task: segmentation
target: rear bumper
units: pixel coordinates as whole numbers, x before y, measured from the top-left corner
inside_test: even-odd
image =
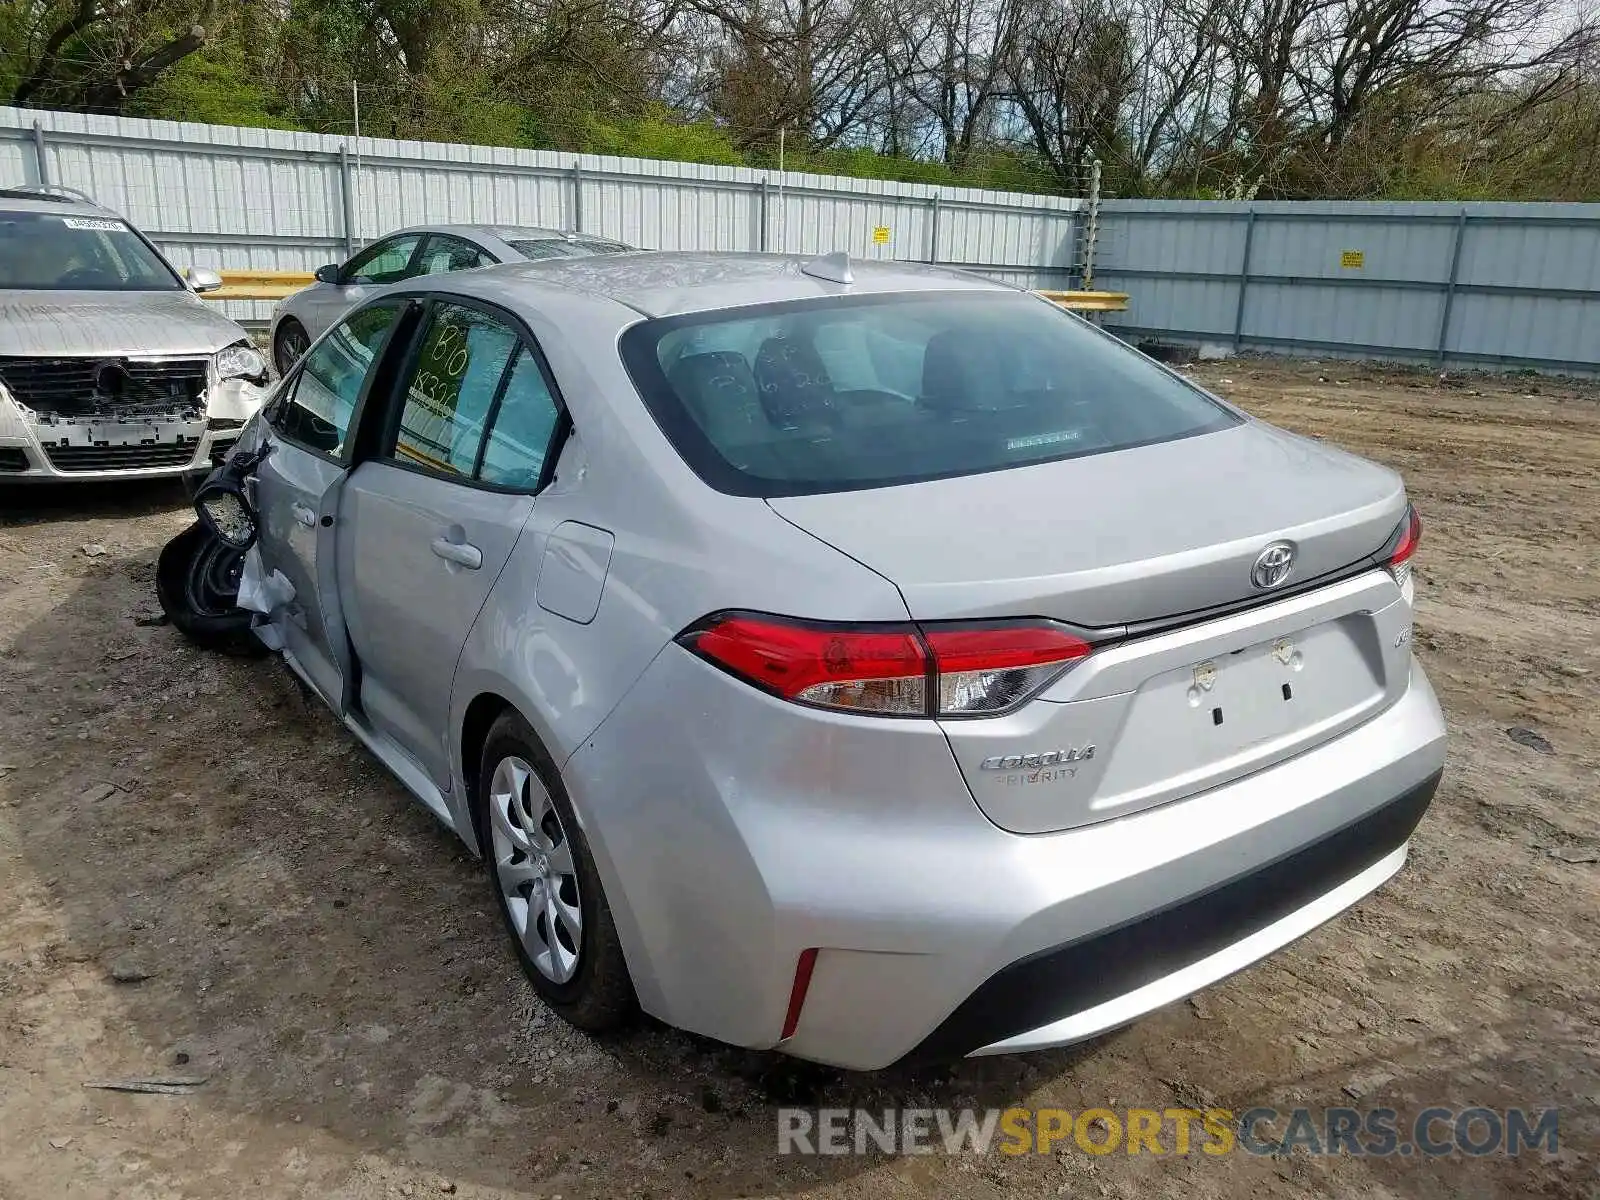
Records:
[[[947,1059],[966,1054],[996,1054],[1070,1044],[1120,1026],[1160,1006],[1182,998],[1248,966],[1336,916],[1393,876],[1404,863],[1409,839],[1436,792],[1442,771],[1344,828],[1276,862],[1131,923],[1013,963],[987,980],[911,1053],[914,1058]]]
[[[1094,1036],[1232,973],[1317,926],[1376,887],[1403,863],[1406,840],[1435,788],[1444,760],[1444,717],[1419,665],[1398,702],[1330,742],[1234,782],[1148,810],[1057,833],[1018,835],[997,828],[977,808],[943,739],[929,722],[893,722],[795,709],[669,647],[563,770],[597,857],[643,1007],[670,1023],[743,1046],[776,1046],[801,951],[820,949],[797,1030],[780,1048],[797,1056],[857,1069],[876,1069],[911,1055],[939,1057],[1040,1048]]]

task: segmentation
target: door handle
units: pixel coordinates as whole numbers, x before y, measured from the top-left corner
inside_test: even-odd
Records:
[[[439,558],[471,570],[478,570],[482,564],[482,554],[478,548],[469,544],[453,542],[441,536],[434,539],[431,543],[432,552]]]
[[[315,528],[317,521],[317,516],[314,510],[302,503],[296,502],[292,507],[292,512],[297,522],[307,528]]]

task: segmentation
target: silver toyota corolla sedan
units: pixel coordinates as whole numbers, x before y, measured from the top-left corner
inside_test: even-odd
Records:
[[[280,374],[286,373],[315,337],[319,336],[340,316],[379,287],[418,277],[505,263],[623,252],[632,247],[609,239],[536,227],[455,224],[406,228],[379,239],[344,264],[327,264],[316,271],[314,284],[278,302],[271,319],[270,335],[274,364]]]
[[[246,420],[260,408],[267,367],[243,329],[194,294],[222,286],[210,271],[179,273],[143,235],[119,215],[65,189],[0,189],[0,482],[155,477],[209,470],[234,442]]]
[[[585,1029],[610,1028],[638,1008],[700,1035],[853,1068],[1063,1045],[1099,1034],[1227,976],[1324,923],[1398,872],[1443,768],[1446,726],[1411,644],[1417,517],[1395,472],[1257,421],[1044,300],[970,276],[889,263],[664,252],[527,264],[415,280],[367,300],[310,349],[235,454],[270,448],[246,485],[260,528],[238,592],[257,630],[418,798],[477,852],[527,976],[554,1010]]]

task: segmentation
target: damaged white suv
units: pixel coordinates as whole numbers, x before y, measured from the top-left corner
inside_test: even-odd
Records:
[[[222,285],[215,273],[196,269],[180,274],[146,237],[121,217],[67,188],[0,188],[0,482],[151,477],[207,470],[223,457],[263,400],[268,368],[241,328],[195,295]]]

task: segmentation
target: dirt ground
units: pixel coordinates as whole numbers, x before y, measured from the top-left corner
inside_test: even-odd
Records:
[[[1350,365],[1233,361],[1194,369],[1210,385],[1262,416],[1399,467],[1425,517],[1416,643],[1451,721],[1450,767],[1403,874],[1357,909],[1257,968],[1089,1047],[922,1072],[845,1076],[707,1043],[651,1024],[603,1043],[577,1035],[543,1011],[519,976],[479,870],[323,710],[306,704],[280,664],[206,655],[158,622],[151,575],[159,546],[189,520],[179,487],[0,493],[0,1198],[545,1197],[1313,1197],[1600,1196],[1600,387],[1529,378],[1453,377]],[[837,1106],[1219,1106],[1560,1107],[1560,1154],[1474,1159],[1152,1156],[778,1157],[775,1110],[783,1102]],[[174,1074],[206,1079],[187,1096],[86,1090],[85,1081]],[[1512,740],[1512,726],[1537,732],[1544,748]]]

